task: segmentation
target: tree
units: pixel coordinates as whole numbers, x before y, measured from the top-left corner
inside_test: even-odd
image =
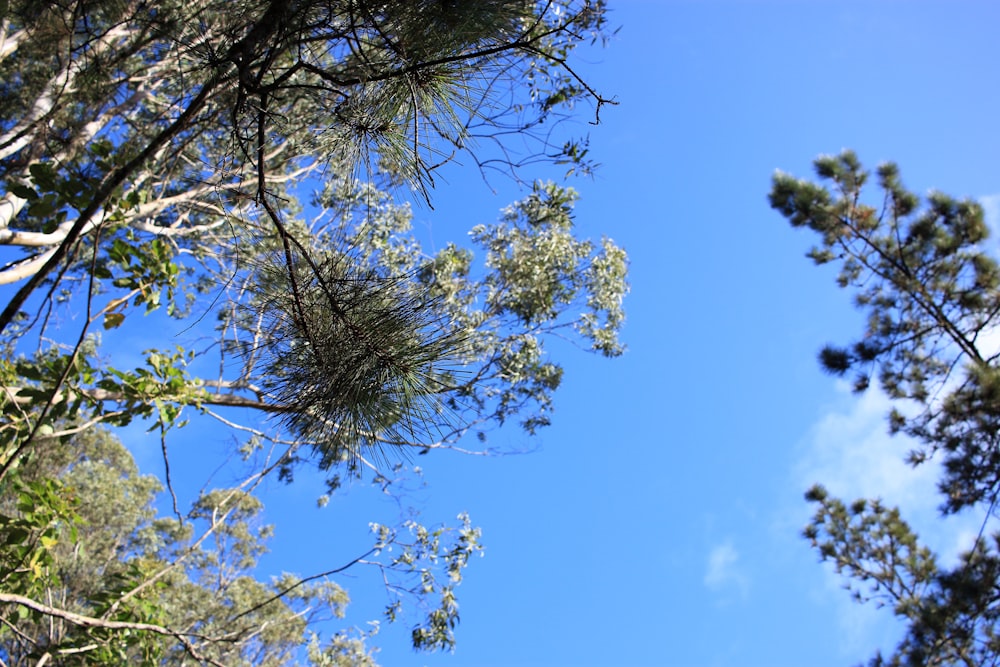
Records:
[[[34,577],[19,577],[9,569],[5,570],[3,599],[24,603],[4,617],[12,630],[4,638],[2,651],[5,665],[26,665],[55,660],[60,664],[142,664],[188,657],[215,664],[280,664],[301,641],[307,622],[321,613],[341,614],[348,598],[335,583],[306,584],[281,600],[270,602],[272,588],[248,575],[262,550],[268,527],[254,524],[260,504],[252,495],[216,491],[199,500],[191,516],[203,516],[233,504],[234,512],[214,531],[214,540],[195,539],[192,525],[156,517],[151,504],[161,484],[152,476],[140,476],[128,451],[107,430],[87,429],[74,436],[69,446],[50,446],[19,470],[20,496],[5,495],[4,515],[8,548],[17,528],[29,528],[14,544],[34,546],[41,565]],[[39,508],[59,508],[59,520],[72,526],[74,531],[52,530],[51,516],[37,517]],[[186,552],[184,568],[171,567],[180,552]],[[241,616],[231,613],[234,608],[247,611]],[[205,640],[211,637],[225,637],[225,642]],[[55,504],[48,495],[65,501]]]
[[[374,543],[354,560],[305,577],[260,582],[252,569],[265,541],[255,490],[271,475],[290,482],[301,465],[325,470],[331,492],[366,472],[389,492],[412,455],[453,448],[469,433],[488,443],[490,431],[513,419],[530,433],[547,424],[563,370],[545,354],[545,340],[558,333],[611,358],[619,354],[628,258],[612,241],[589,242],[573,235],[574,190],[539,181],[494,224],[474,227],[470,238],[483,257],[453,243],[428,254],[410,231],[411,208],[391,194],[407,186],[429,203],[437,169],[464,154],[485,174],[502,169],[516,178],[538,159],[565,165],[570,172],[590,169],[585,142],[552,130],[580,102],[607,104],[570,66],[576,45],[607,37],[606,8],[594,0],[383,3],[366,0],[184,0],[69,0],[63,3],[3,2],[0,29],[0,244],[8,249],[0,283],[13,285],[0,321],[2,421],[0,425],[0,656],[6,664],[161,662],[280,664],[304,652],[314,664],[372,664],[362,635],[311,636],[312,616],[340,614],[347,598],[330,578],[349,566],[380,569],[395,596],[386,616],[406,618],[402,603],[413,598],[426,613],[412,630],[416,648],[449,648],[458,616],[454,592],[479,534],[464,515],[457,526],[374,526]],[[239,437],[244,477],[231,488],[207,490],[183,513],[170,478],[170,437],[192,417],[216,419]],[[149,500],[158,484],[140,474],[107,430],[142,419],[160,436],[173,517],[151,515]],[[116,355],[115,338],[135,327],[136,312],[156,312],[181,321],[192,340],[211,335],[213,344],[165,349],[154,339],[138,367]],[[108,519],[107,504],[131,509]]]
[[[847,347],[828,346],[819,354],[823,368],[837,375],[855,371],[854,389],[865,392],[873,376],[898,406],[889,415],[890,431],[909,434],[919,445],[907,458],[914,465],[941,458],[942,513],[946,517],[964,509],[982,512],[986,517],[975,545],[954,568],[941,567],[930,550],[921,545],[899,511],[876,500],[840,501],[818,485],[806,495],[818,508],[804,534],[821,556],[854,581],[849,585],[859,600],[872,598],[889,605],[907,624],[906,634],[892,656],[876,655],[871,664],[910,665],[1000,665],[1000,532],[988,537],[985,530],[995,517],[1000,484],[1000,372],[995,334],[1000,312],[1000,269],[985,243],[989,233],[979,204],[931,192],[922,210],[919,197],[903,188],[896,165],[884,164],[876,169],[881,199],[870,205],[862,193],[870,175],[850,151],[814,161],[820,185],[779,173],[774,178],[769,202],[794,226],[812,228],[822,241],[808,253],[817,264],[840,262],[839,285],[855,291],[855,302],[868,313],[864,337]]]

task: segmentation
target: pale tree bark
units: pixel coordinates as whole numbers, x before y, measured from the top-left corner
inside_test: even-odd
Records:
[[[28,112],[12,129],[0,136],[0,161],[18,152],[33,141],[39,121],[50,114],[64,95],[74,92],[75,81],[85,65],[75,59],[70,59],[45,87]],[[122,23],[107,32],[92,45],[93,56],[101,56],[133,32]]]
[[[228,205],[223,201],[227,193],[238,195],[245,185],[237,182],[216,182],[202,185],[180,194],[157,198],[127,212],[123,225],[154,236],[173,237],[197,236],[217,229],[248,214],[255,203],[247,196],[238,205]],[[64,222],[51,232],[21,231],[0,225],[0,246],[11,246],[46,249],[41,252],[12,262],[0,270],[0,285],[14,283],[31,276],[42,267],[58,246],[64,241],[76,222],[75,218]],[[275,184],[292,183],[308,175],[316,167],[309,165],[272,179]],[[5,208],[14,211],[24,206],[26,200],[9,193],[0,203],[0,219]],[[105,208],[96,218],[86,225],[80,233],[85,236],[93,232],[111,212]],[[159,182],[151,182],[153,176],[148,172],[138,179],[137,186],[156,191],[160,186]],[[169,226],[155,223],[156,217],[171,209],[178,211],[175,219]],[[194,213],[200,213],[206,221],[194,224],[189,221]]]
[[[19,44],[26,34],[26,29],[19,30],[12,33],[10,29],[10,21],[5,19],[0,24],[0,60],[2,60],[16,51]]]

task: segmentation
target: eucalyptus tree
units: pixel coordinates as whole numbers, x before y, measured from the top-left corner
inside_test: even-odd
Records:
[[[573,231],[574,190],[538,181],[494,223],[473,227],[470,247],[451,244],[429,253],[412,233],[410,205],[388,193],[410,190],[429,203],[439,168],[458,159],[520,179],[533,162],[556,162],[571,172],[591,169],[585,142],[553,129],[580,104],[590,104],[593,122],[606,102],[571,66],[575,47],[607,38],[606,7],[597,0],[384,3],[367,0],[70,0],[44,3],[11,0],[0,6],[0,246],[6,249],[0,279],[10,299],[1,314],[0,545],[0,656],[7,664],[161,662],[282,664],[305,653],[316,664],[371,664],[362,635],[311,635],[314,614],[339,615],[347,599],[331,578],[350,565],[379,568],[397,596],[386,611],[393,620],[410,594],[427,613],[412,629],[416,648],[450,648],[458,615],[453,590],[478,543],[478,532],[463,515],[455,527],[374,526],[374,542],[355,560],[300,578],[259,581],[253,569],[266,534],[255,532],[259,485],[272,474],[290,481],[302,464],[325,470],[331,490],[366,471],[384,483],[409,455],[456,448],[467,434],[486,441],[495,426],[514,420],[530,433],[547,424],[563,370],[544,350],[550,335],[568,336],[606,357],[619,355],[628,258],[612,241],[579,240]],[[172,435],[192,415],[222,422],[238,439],[246,475],[230,488],[205,490],[185,513],[172,489],[169,452]],[[104,431],[140,419],[159,434],[174,517],[154,517],[148,500],[156,484],[141,476]],[[138,368],[116,356],[115,337],[135,330],[139,311],[188,320],[180,329],[214,342],[184,349],[153,338]],[[111,520],[95,509],[113,501],[132,510]]]
[[[868,313],[864,335],[850,346],[825,346],[819,357],[824,369],[838,375],[854,372],[854,389],[865,392],[874,378],[896,405],[889,416],[889,429],[909,435],[918,445],[906,458],[915,466],[936,458],[941,461],[941,511],[946,518],[963,510],[983,513],[983,527],[973,547],[954,568],[942,566],[906,523],[899,510],[876,500],[841,501],[817,485],[806,497],[819,507],[805,534],[824,559],[851,578],[850,586],[859,599],[876,598],[907,622],[907,633],[892,656],[876,656],[872,664],[989,665],[1000,664],[1000,549],[1000,533],[989,535],[1000,491],[1000,373],[996,329],[1000,312],[1000,268],[987,243],[988,231],[981,205],[933,191],[924,201],[903,186],[896,165],[889,163],[877,167],[877,197],[867,197],[864,189],[870,177],[853,152],[816,159],[814,168],[822,183],[814,183],[779,173],[774,180],[769,202],[794,226],[810,228],[821,240],[808,254],[818,264],[839,263],[838,285],[854,291],[856,305]]]

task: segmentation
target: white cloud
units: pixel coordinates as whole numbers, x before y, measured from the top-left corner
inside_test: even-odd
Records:
[[[892,406],[890,399],[874,387],[859,396],[852,396],[847,382],[838,385],[844,396],[843,401],[821,418],[811,429],[804,452],[793,470],[796,482],[803,490],[819,482],[834,495],[848,501],[858,498],[880,498],[888,505],[899,507],[904,518],[930,547],[953,561],[960,551],[971,547],[983,516],[976,515],[942,518],[939,509],[942,499],[937,487],[941,472],[939,462],[932,461],[913,467],[905,461],[907,453],[917,447],[918,443],[902,435],[891,436],[888,431],[887,415]]]
[[[984,210],[985,218],[987,224],[990,229],[992,240],[992,247],[996,249],[1000,233],[1000,194],[979,196],[978,200]]]
[[[906,462],[906,455],[919,444],[903,435],[891,436],[888,432],[887,415],[892,405],[890,399],[874,387],[858,397],[848,397],[850,387],[845,383],[839,386],[845,395],[843,403],[832,409],[811,428],[803,454],[793,469],[797,486],[804,490],[817,483],[822,484],[834,495],[848,501],[858,498],[880,498],[886,505],[899,507],[903,517],[919,535],[923,543],[939,553],[943,565],[953,565],[961,552],[970,548],[981,527],[982,515],[978,513],[942,518],[939,508],[943,499],[936,486],[941,474],[940,464],[933,460],[915,467]]]
[[[741,598],[745,598],[749,591],[749,579],[743,572],[739,565],[739,555],[732,542],[727,541],[710,549],[703,583],[715,593],[725,593],[735,590]]]
[[[934,513],[938,502],[934,485],[938,472],[935,464],[927,464],[914,468],[905,462],[906,453],[914,447],[914,443],[902,436],[890,437],[886,418],[892,403],[883,393],[873,388],[856,397],[852,396],[847,382],[837,384],[844,398],[814,425],[808,437],[807,448],[795,467],[794,476],[803,489],[820,482],[833,494],[848,499],[863,497],[878,497],[890,504],[899,505],[911,512]]]
[[[942,518],[938,509],[942,499],[936,485],[941,471],[939,464],[930,461],[915,468],[905,462],[906,454],[918,444],[902,435],[889,436],[887,415],[892,405],[890,399],[873,387],[860,396],[852,396],[848,383],[841,383],[842,398],[810,429],[793,472],[794,483],[803,491],[819,482],[834,495],[848,502],[857,498],[881,498],[887,505],[899,507],[903,517],[918,534],[922,542],[938,553],[942,565],[949,566],[956,562],[959,554],[971,546],[978,532],[982,518],[981,514]],[[875,604],[857,605],[842,588],[844,579],[830,567],[825,567],[820,590],[812,591],[834,607],[845,651],[892,647],[899,631],[890,611],[876,608]],[[810,509],[803,500],[794,513],[801,517]]]

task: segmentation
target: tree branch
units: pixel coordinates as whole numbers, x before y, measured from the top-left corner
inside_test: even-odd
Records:
[[[156,624],[108,620],[76,613],[50,606],[24,596],[16,594],[0,592],[0,602],[4,603],[20,605],[47,616],[61,619],[81,627],[114,630],[130,630],[151,632],[159,635],[173,638],[182,644],[186,652],[193,658],[203,663],[207,663],[220,667],[227,667],[219,662],[198,652],[188,637],[212,641],[214,640],[194,633],[183,633]]]
[[[190,124],[207,102],[212,92],[222,83],[224,75],[220,72],[207,81],[176,120],[154,137],[138,155],[123,166],[112,171],[95,193],[91,202],[82,212],[69,231],[65,239],[43,265],[11,299],[0,315],[0,334],[4,331],[14,320],[20,310],[34,291],[57,265],[70,256],[74,246],[87,227],[115,190],[119,187],[156,152]]]

